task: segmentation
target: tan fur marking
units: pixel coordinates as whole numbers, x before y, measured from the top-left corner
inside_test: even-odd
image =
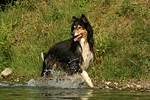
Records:
[[[87,30],[82,28],[79,24],[74,31],[75,35],[75,36],[80,35],[82,35],[82,39],[83,37],[87,42]]]

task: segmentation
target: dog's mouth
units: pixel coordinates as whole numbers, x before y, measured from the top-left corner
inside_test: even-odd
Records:
[[[75,36],[74,35],[74,40],[75,42],[80,40],[82,38],[82,34],[80,34]]]

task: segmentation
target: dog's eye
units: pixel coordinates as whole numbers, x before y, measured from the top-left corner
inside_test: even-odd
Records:
[[[83,27],[79,26],[76,26],[75,24],[74,29],[81,29]]]
[[[79,26],[78,29],[81,29],[83,27]]]

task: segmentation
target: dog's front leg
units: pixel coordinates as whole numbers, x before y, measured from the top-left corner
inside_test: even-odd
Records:
[[[81,73],[79,73],[83,78],[87,84],[91,87],[93,87],[93,84],[87,72],[83,70]]]
[[[78,59],[75,59],[71,61],[70,60],[69,65],[71,74],[75,74],[79,73],[80,76],[82,76],[86,83],[91,87],[93,87],[93,84],[90,77],[89,77],[88,73],[80,68]]]

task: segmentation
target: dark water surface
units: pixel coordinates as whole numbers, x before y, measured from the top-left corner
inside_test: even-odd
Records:
[[[30,87],[20,84],[12,84],[14,85],[0,83],[0,100],[150,100],[150,93],[148,92],[142,92],[138,91],[132,92],[129,90],[117,90],[99,89],[91,89],[87,88],[71,89],[54,88],[34,87]]]

